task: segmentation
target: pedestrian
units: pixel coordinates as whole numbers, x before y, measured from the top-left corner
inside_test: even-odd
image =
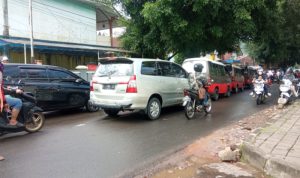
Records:
[[[0,111],[2,112],[4,105],[4,101],[3,103],[4,100],[4,96],[3,91],[4,90],[0,89]],[[0,82],[2,81],[2,77],[3,65],[0,64]],[[4,157],[0,155],[0,161],[3,161],[5,158]],[[1,83],[0,83],[0,85],[3,85]],[[1,89],[2,86],[1,86],[0,86]]]

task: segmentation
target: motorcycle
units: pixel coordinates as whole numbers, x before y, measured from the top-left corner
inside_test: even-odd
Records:
[[[199,98],[199,94],[198,89],[194,89],[191,87],[192,89],[185,89],[184,92],[183,104],[186,118],[188,119],[192,119],[195,115],[196,112],[200,112],[204,111],[206,114],[210,113],[212,108],[212,104],[210,96],[206,90],[205,93],[203,101],[202,102]],[[205,89],[204,83],[196,79],[196,75],[194,72],[193,76],[193,80],[195,81],[191,82],[197,85],[197,87],[195,88]],[[203,66],[200,64],[195,64],[194,69],[196,72],[200,72],[201,74]],[[199,84],[199,83],[201,83],[200,87]]]
[[[189,90],[187,89],[183,92],[185,93],[185,97],[183,99],[183,105],[185,108],[185,115],[187,119],[192,119],[194,116],[196,112],[200,112],[204,111],[206,114],[210,113],[212,108],[211,99],[209,95],[207,93],[205,97],[208,97],[207,100],[206,104],[204,106],[203,102],[199,101],[199,97],[198,92],[194,90]]]
[[[43,126],[45,122],[45,118],[43,113],[41,112],[43,111],[40,107],[36,106],[36,99],[29,93],[22,92],[21,94],[17,94],[15,97],[21,98],[22,102],[22,107],[18,115],[17,120],[19,122],[25,125],[22,127],[12,126],[8,125],[8,124],[11,117],[11,112],[12,108],[7,109],[9,110],[5,110],[1,113],[0,120],[0,136],[3,135],[10,133],[20,132],[25,131],[31,133],[39,131]],[[12,88],[15,89],[17,88]]]
[[[292,81],[288,79],[282,79],[281,83],[279,87],[280,93],[280,97],[278,99],[278,108],[282,108],[288,103],[292,101],[292,96],[294,96],[294,94],[291,89],[293,82],[297,83],[296,86],[296,93],[298,94],[299,92],[300,84],[298,80]]]
[[[258,80],[256,79],[253,84],[254,86],[254,93],[256,100],[256,104],[259,105],[265,102],[265,101],[267,97],[264,89],[265,81],[263,80]]]

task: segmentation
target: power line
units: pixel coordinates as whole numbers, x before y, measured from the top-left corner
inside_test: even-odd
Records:
[[[66,10],[59,8],[58,8],[54,6],[48,5],[50,4],[45,4],[40,2],[34,1],[35,3],[44,5],[45,6],[46,6],[59,10],[63,11],[76,15],[86,18],[91,20],[95,20],[96,22],[96,19],[90,17],[84,16],[80,14],[75,13],[71,11]]]
[[[87,25],[92,27],[96,27],[95,26],[94,24],[85,23],[81,21],[77,21],[72,18],[69,18],[58,12],[55,13],[62,18],[64,18],[68,20],[79,24],[79,23],[82,24]],[[44,14],[53,15],[47,11],[45,11],[43,6],[37,5],[38,6],[33,6],[33,9],[38,10],[38,12],[40,12]],[[22,1],[18,0],[14,0],[15,2],[17,1],[18,3],[16,4],[20,4],[24,6],[25,7],[29,7],[23,3],[25,2],[21,0]],[[50,11],[49,8],[48,10]]]

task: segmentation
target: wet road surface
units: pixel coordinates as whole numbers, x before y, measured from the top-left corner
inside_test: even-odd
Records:
[[[249,95],[250,91],[246,89],[243,93],[235,94],[228,98],[221,98],[219,101],[213,102],[213,110],[211,115],[206,116],[202,114],[196,115],[197,119],[187,120],[181,107],[173,107],[164,109],[161,118],[155,121],[150,121],[138,113],[124,113],[119,117],[114,119],[106,116],[103,112],[89,113],[85,113],[77,111],[69,112],[55,112],[46,115],[46,125],[40,132],[33,134],[20,133],[7,135],[0,138],[0,154],[6,157],[5,161],[0,162],[0,178],[51,178],[55,177],[74,178],[89,177],[94,178],[106,178],[120,176],[133,170],[145,167],[151,162],[182,147],[196,139],[206,135],[217,129],[239,120],[276,103],[277,97],[273,97],[268,100],[266,104],[257,106],[255,102]]]

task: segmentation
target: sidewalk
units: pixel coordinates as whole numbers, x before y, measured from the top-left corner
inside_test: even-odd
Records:
[[[270,120],[272,120],[269,125],[259,130],[243,143],[242,149],[243,159],[248,162],[252,165],[262,170],[267,174],[277,178],[291,178],[300,177],[300,102],[298,101],[289,106],[286,111],[275,116]]]

